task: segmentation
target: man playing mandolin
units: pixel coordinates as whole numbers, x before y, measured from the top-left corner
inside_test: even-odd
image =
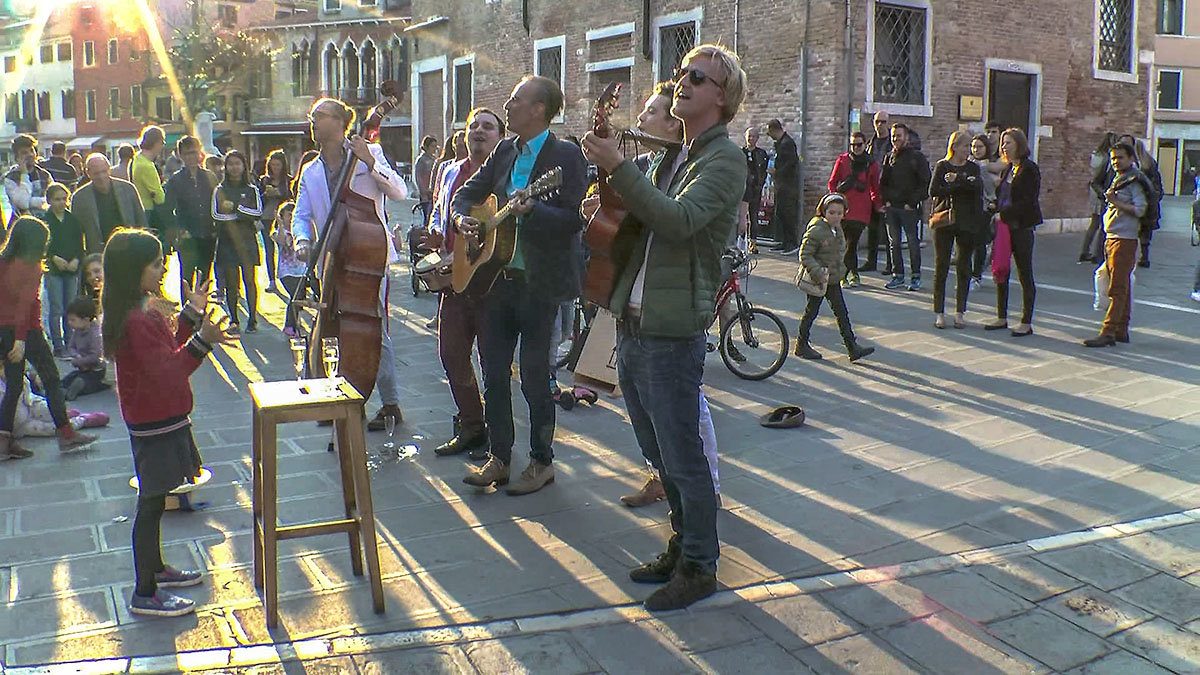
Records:
[[[549,78],[526,76],[516,85],[504,107],[509,128],[517,137],[502,140],[481,168],[454,195],[452,206],[455,229],[468,237],[480,237],[481,220],[471,216],[472,207],[494,196],[501,205],[513,200],[513,217],[499,224],[499,228],[515,228],[516,244],[511,256],[486,294],[484,327],[479,343],[484,382],[485,417],[489,435],[490,457],[484,466],[471,469],[463,481],[474,486],[507,485],[508,494],[529,494],[554,481],[552,442],[555,428],[555,406],[550,394],[549,346],[559,303],[580,295],[580,273],[577,262],[582,224],[578,209],[587,189],[586,163],[578,147],[549,133],[549,124],[562,108],[563,96],[558,84]],[[519,340],[521,388],[530,410],[531,462],[516,481],[509,485],[510,463],[515,434],[511,398],[511,365]],[[556,167],[561,167],[562,183],[558,193],[543,202],[531,198],[522,191]]]
[[[324,226],[336,195],[341,168],[351,152],[358,160],[349,186],[352,191],[374,201],[379,221],[386,224],[385,198],[399,200],[407,197],[407,189],[403,180],[390,166],[380,146],[357,135],[346,138],[355,118],[355,111],[337,99],[322,98],[314,102],[309,114],[312,138],[320,150],[320,156],[303,168],[298,179],[299,186],[292,223],[297,259],[307,261],[314,239],[321,234],[318,229]],[[391,338],[387,326],[386,310],[383,314],[382,347],[376,384],[383,405],[367,427],[372,430],[384,430],[386,417],[392,416],[398,425],[403,419],[399,405],[399,391]],[[388,265],[400,259],[389,236],[385,236],[388,243]],[[380,285],[380,302],[385,308],[388,289],[386,270],[384,280]]]
[[[583,140],[584,154],[603,171],[629,212],[612,245],[617,278],[609,305],[618,316],[618,373],[634,431],[642,450],[660,474],[671,510],[672,535],[665,554],[629,572],[634,581],[665,584],[644,602],[650,610],[681,609],[715,592],[719,547],[716,528],[717,501],[700,434],[700,399],[707,328],[713,315],[716,292],[721,282],[721,255],[736,226],[747,171],[743,153],[729,137],[726,125],[737,113],[745,93],[745,75],[736,56],[718,45],[702,45],[687,53],[677,73],[671,114],[683,122],[683,148],[659,154],[646,177],[621,152],[618,141],[588,133]]]

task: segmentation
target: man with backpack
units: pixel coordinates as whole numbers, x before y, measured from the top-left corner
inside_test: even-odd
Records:
[[[1152,186],[1149,181],[1134,164],[1135,149],[1126,143],[1119,143],[1111,149],[1110,156],[1116,175],[1105,193],[1107,208],[1104,215],[1105,255],[1110,278],[1108,294],[1110,301],[1099,335],[1082,341],[1086,347],[1093,348],[1112,346],[1119,342],[1128,343],[1131,306],[1131,276],[1137,260],[1139,245],[1139,233],[1149,218],[1157,219],[1157,213],[1151,213],[1150,204],[1154,203]]]

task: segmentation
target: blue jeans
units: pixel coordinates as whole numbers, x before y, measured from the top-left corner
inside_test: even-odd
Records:
[[[386,300],[390,287],[390,277],[385,276],[380,285],[380,307],[384,318],[382,336],[381,353],[376,385],[383,405],[396,405],[399,401],[399,389],[397,379],[397,374],[392,338],[390,334]]]
[[[48,328],[54,350],[65,347],[64,336],[71,334],[66,321],[66,309],[77,295],[80,283],[80,275],[76,273],[65,275],[46,273],[44,277],[44,284],[45,296],[48,309]]]
[[[643,453],[660,475],[669,504],[672,529],[680,538],[684,559],[698,564],[708,572],[715,574],[719,548],[716,526],[717,506],[713,481],[700,433],[700,393],[706,349],[705,334],[679,339],[659,338],[642,335],[628,322],[622,322],[618,334],[618,366],[619,380],[636,438]]]
[[[901,234],[902,230],[906,239],[912,276],[917,277],[921,276],[921,260],[920,239],[918,231],[919,212],[914,209],[909,209],[889,207],[885,211],[885,220],[890,246],[894,275],[900,277],[904,275],[904,260],[901,250]]]

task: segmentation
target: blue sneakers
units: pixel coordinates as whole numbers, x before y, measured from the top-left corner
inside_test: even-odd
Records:
[[[202,572],[189,570],[182,570],[169,566],[165,566],[163,571],[155,574],[155,581],[157,586],[166,588],[195,586],[201,583],[203,574]]]
[[[895,290],[903,288],[906,285],[902,276],[893,276],[891,280],[886,284],[885,283],[885,288],[891,290]]]
[[[910,281],[908,288],[909,291],[916,291],[920,290],[921,284],[921,278],[918,276],[913,276]]]
[[[129,608],[131,613],[154,616],[170,617],[181,616],[195,611],[195,604],[192,600],[174,595],[159,589],[153,596],[147,597],[132,594]]]

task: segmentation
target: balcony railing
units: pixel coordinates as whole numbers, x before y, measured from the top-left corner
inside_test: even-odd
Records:
[[[31,118],[19,118],[12,121],[16,133],[24,133],[35,134],[38,130],[38,119],[29,117]]]

